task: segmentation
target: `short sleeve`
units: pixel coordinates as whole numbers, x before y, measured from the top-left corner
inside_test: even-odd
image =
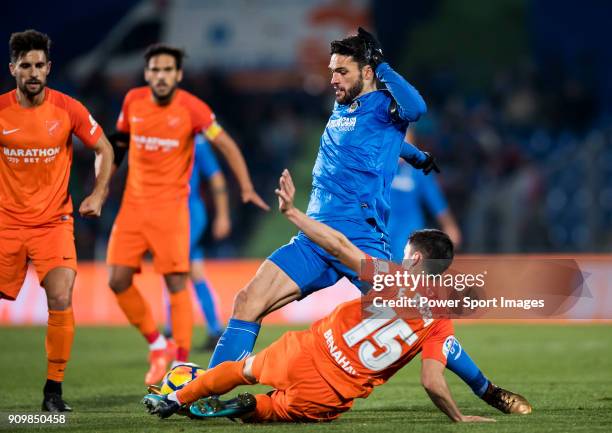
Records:
[[[393,274],[398,271],[404,270],[401,266],[390,261],[373,257],[366,254],[365,258],[362,262],[361,270],[359,275],[359,279],[364,282],[373,282],[375,275],[384,274]]]
[[[125,97],[122,106],[122,108],[116,123],[116,127],[117,131],[124,133],[130,133],[129,114],[128,112],[130,103],[132,99],[131,96],[131,92],[128,92]]]
[[[451,320],[439,320],[433,326],[435,327],[427,337],[426,337],[422,347],[421,355],[422,359],[434,359],[445,365],[447,364],[447,358],[449,351],[453,344],[454,340],[454,328]]]
[[[81,103],[71,98],[69,99],[68,108],[72,124],[72,131],[87,147],[93,147],[97,142],[103,133],[102,129],[89,112]]]
[[[208,140],[213,140],[222,132],[222,128],[216,121],[216,117],[212,110],[206,103],[195,97],[192,96],[187,99],[187,105],[191,116],[193,132],[196,133],[202,132]]]
[[[201,171],[206,179],[208,179],[220,171],[219,165],[215,155],[211,148],[209,143],[199,134],[196,137],[196,147],[195,151],[197,168]]]

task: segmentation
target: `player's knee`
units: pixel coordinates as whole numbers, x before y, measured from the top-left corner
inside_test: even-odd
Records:
[[[109,285],[112,291],[117,294],[122,292],[126,290],[130,287],[132,283],[132,279],[128,277],[115,274],[111,273],[109,280]]]
[[[53,310],[60,311],[67,309],[71,306],[71,294],[70,290],[65,290],[67,291],[53,293],[51,294],[47,293],[47,301],[49,310]]]
[[[187,288],[187,283],[188,273],[175,273],[173,274],[168,274],[164,275],[165,280],[168,290],[172,293],[177,293],[182,291]]]
[[[249,321],[256,321],[263,312],[263,306],[257,296],[254,296],[248,285],[247,287],[240,290],[235,297],[234,300],[233,312],[232,317],[240,320]]]

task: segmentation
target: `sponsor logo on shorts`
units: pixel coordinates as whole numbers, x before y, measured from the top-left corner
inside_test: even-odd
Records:
[[[16,132],[19,131],[20,128],[17,128],[9,130],[3,129],[3,135],[8,135]]]

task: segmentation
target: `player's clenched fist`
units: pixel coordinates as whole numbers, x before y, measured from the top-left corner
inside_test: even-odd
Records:
[[[101,214],[101,209],[104,202],[104,197],[99,194],[94,193],[84,199],[81,204],[79,208],[79,212],[81,216],[86,217],[99,217]]]
[[[284,213],[293,208],[293,204],[295,192],[295,188],[289,171],[286,168],[279,179],[279,188],[275,190],[275,192],[279,199],[279,210]]]

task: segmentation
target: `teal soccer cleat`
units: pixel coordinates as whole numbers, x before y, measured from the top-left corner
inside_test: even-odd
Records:
[[[251,412],[256,408],[256,400],[254,395],[247,393],[243,393],[232,399],[223,401],[215,397],[210,397],[198,400],[190,406],[190,411],[193,418],[210,418],[217,417],[238,418]]]

